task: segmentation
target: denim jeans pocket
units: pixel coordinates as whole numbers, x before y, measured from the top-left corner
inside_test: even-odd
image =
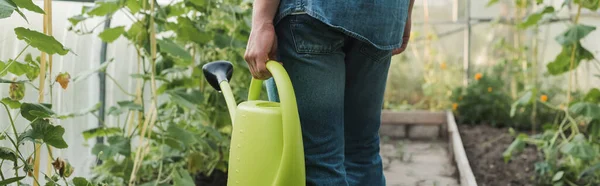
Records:
[[[379,62],[390,57],[392,54],[392,50],[383,50],[379,49],[374,46],[364,42],[362,42],[360,48],[360,52],[364,55],[372,61],[370,62]]]
[[[310,16],[305,14],[300,15],[294,15],[290,22],[290,28],[295,47],[297,53],[306,54],[328,54],[333,52],[343,46],[346,35],[341,32]]]

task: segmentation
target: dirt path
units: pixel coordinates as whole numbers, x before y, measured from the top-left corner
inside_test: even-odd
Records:
[[[458,186],[456,169],[447,151],[448,147],[447,142],[441,141],[421,141],[399,140],[393,140],[384,142],[381,147],[381,153],[384,160],[384,168],[388,186]]]

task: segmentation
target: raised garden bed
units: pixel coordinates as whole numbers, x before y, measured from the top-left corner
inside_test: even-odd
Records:
[[[535,162],[539,161],[536,148],[532,146],[528,146],[520,153],[512,158],[511,162],[505,163],[502,155],[508,146],[513,142],[514,138],[508,134],[508,129],[503,129],[492,127],[488,125],[460,125],[459,127],[461,136],[464,142],[464,147],[475,176],[480,186],[510,185],[519,186],[531,186],[535,185],[532,179],[535,174],[533,169]]]

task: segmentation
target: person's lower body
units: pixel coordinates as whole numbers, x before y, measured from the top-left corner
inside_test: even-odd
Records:
[[[380,50],[369,44],[358,40],[343,33],[305,14],[287,16],[276,25],[276,30],[278,42],[278,61],[282,62],[290,77],[296,94],[304,142],[307,185],[358,185],[381,186],[385,185],[381,158],[379,154],[379,136],[380,118],[387,75],[391,58],[391,50]],[[277,93],[274,83],[271,79],[266,82],[270,100],[278,102]]]

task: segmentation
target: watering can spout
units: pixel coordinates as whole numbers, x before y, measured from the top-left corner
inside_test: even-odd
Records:
[[[222,92],[225,98],[229,113],[233,123],[234,118],[237,104],[236,103],[231,89],[229,83],[232,77],[233,71],[233,66],[230,62],[226,61],[216,61],[207,64],[203,66],[203,73],[206,79],[213,88],[220,92]]]

